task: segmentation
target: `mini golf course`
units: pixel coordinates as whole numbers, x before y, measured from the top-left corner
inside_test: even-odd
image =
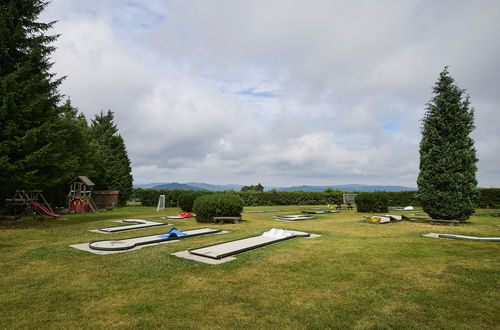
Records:
[[[141,219],[123,219],[116,222],[127,223],[134,223],[133,225],[119,226],[112,227],[102,228],[95,230],[91,230],[95,232],[111,233],[127,231],[148,228],[161,226],[172,225],[165,223],[150,221]]]

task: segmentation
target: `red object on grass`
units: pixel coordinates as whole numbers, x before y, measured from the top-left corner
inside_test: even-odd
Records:
[[[70,201],[69,210],[71,212],[77,212],[75,213],[83,212],[87,212],[89,209],[89,204],[81,199],[74,199]]]
[[[188,212],[184,212],[177,215],[180,217],[193,217],[194,215]]]
[[[58,217],[59,219],[60,215],[58,215],[49,211],[46,207],[36,202],[31,202],[31,205],[35,207],[39,210],[44,214],[48,216],[50,216],[57,219]]]

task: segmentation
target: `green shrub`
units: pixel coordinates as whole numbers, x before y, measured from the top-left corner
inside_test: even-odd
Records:
[[[232,216],[236,217],[241,216],[241,212],[243,211],[244,201],[235,193],[215,193],[198,196],[194,202],[193,210],[196,215],[197,222],[204,222],[202,223],[212,222],[214,216]]]
[[[479,208],[500,208],[500,188],[482,188],[484,189],[479,189],[479,197],[477,201],[476,202],[476,206]]]
[[[187,212],[192,212],[195,199],[200,196],[204,194],[206,194],[206,192],[202,191],[186,191],[188,192],[181,193],[178,198],[178,205],[181,209],[182,211]]]
[[[245,202],[245,206],[262,206],[285,205],[321,205],[332,204],[339,200],[342,201],[342,192],[337,191],[331,192],[320,192],[298,191],[271,191],[267,192],[245,191],[239,192],[239,194]]]
[[[184,193],[190,191],[184,190],[164,190],[148,189],[136,188],[133,192],[140,201],[142,206],[157,206],[160,195],[165,195],[165,207],[178,207],[178,202],[179,196]]]
[[[245,206],[267,206],[290,205],[321,205],[342,203],[342,196],[343,192],[339,191],[316,192],[300,191],[272,191],[264,192],[247,191],[238,193],[245,202]],[[180,195],[193,191],[179,190],[161,190],[137,188],[133,190],[135,195],[141,202],[142,206],[156,206],[160,195],[166,195],[166,207],[177,207]],[[378,192],[385,195],[390,206],[422,206],[421,202],[416,196],[416,191],[402,191],[398,192]],[[476,203],[477,208],[500,208],[500,188],[480,188],[479,191],[480,196]],[[206,190],[204,193],[209,194]]]
[[[391,206],[422,206],[421,202],[416,196],[417,191],[400,191],[396,192],[383,192],[387,198],[388,200],[388,205]]]
[[[358,212],[388,212],[388,201],[385,193],[381,192],[364,192],[358,194],[355,199],[356,208]]]

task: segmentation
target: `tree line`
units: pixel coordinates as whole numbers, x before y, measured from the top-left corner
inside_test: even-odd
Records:
[[[89,122],[79,110],[71,104],[70,98],[62,95],[58,88],[65,77],[58,78],[51,70],[53,64],[49,59],[55,48],[52,44],[59,36],[46,34],[56,22],[41,23],[36,20],[48,3],[39,0],[23,1],[12,0],[1,2],[0,15],[0,205],[17,190],[44,190],[45,195],[51,202],[64,203],[69,181],[79,175],[87,175],[96,185],[95,189],[115,189],[121,192],[120,199],[122,203],[129,199],[132,189],[131,165],[123,138],[119,135],[112,111],[102,111]]]
[[[237,193],[244,201],[246,206],[268,206],[291,205],[315,205],[342,204],[344,192],[350,194],[354,193],[358,194],[367,192],[347,192],[331,190],[321,192],[301,191],[269,191],[265,192],[249,191],[225,191],[232,194]],[[156,206],[160,195],[165,195],[165,207],[175,207],[180,206],[179,199],[187,193],[204,194],[210,194],[214,192],[206,191],[191,191],[175,189],[176,190],[161,190],[138,188],[134,188],[134,194],[138,201],[144,206]],[[389,206],[412,206],[423,207],[423,202],[418,197],[417,191],[403,191],[393,192],[379,191],[374,193],[384,196]],[[481,208],[500,208],[500,188],[478,188],[479,197],[476,202],[476,207]]]

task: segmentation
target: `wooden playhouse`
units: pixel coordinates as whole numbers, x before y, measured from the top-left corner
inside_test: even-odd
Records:
[[[70,190],[68,194],[68,208],[69,212],[76,213],[93,211],[91,212],[97,212],[97,207],[94,202],[92,198],[92,190],[95,185],[88,177],[84,176],[78,176],[69,183],[70,186]]]

